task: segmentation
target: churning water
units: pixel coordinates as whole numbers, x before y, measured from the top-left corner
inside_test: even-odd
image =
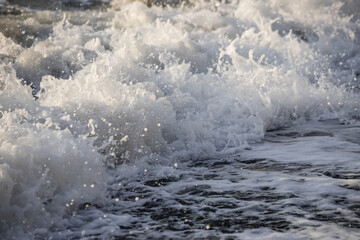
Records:
[[[360,3],[356,0],[310,0],[298,1],[276,0],[187,1],[75,0],[0,0],[0,239],[360,239],[360,92]]]

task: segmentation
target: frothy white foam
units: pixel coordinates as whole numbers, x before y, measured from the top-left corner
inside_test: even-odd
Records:
[[[325,1],[304,1],[290,4],[285,1],[241,1],[237,3],[197,2],[191,7],[173,8],[148,7],[140,2],[116,2],[106,12],[71,12],[64,14],[40,11],[28,17],[26,23],[38,28],[51,27],[29,47],[21,47],[15,35],[5,36],[0,32],[1,115],[0,122],[0,180],[1,200],[0,211],[3,227],[9,229],[25,221],[31,226],[44,226],[66,214],[67,204],[90,201],[104,195],[102,160],[110,166],[146,158],[150,162],[163,157],[172,159],[211,156],[239,151],[250,143],[261,140],[266,130],[289,125],[295,122],[311,119],[332,118],[350,119],[359,117],[358,78],[356,74],[360,62],[359,31],[356,12],[350,12],[353,2]],[[21,84],[21,78],[32,84],[37,100],[33,99],[31,87]],[[48,20],[55,20],[53,27]]]
[[[0,97],[2,108],[7,110],[1,112],[0,127],[1,142],[0,149],[0,188],[1,194],[0,201],[1,231],[8,229],[18,230],[18,228],[31,229],[35,226],[48,226],[57,222],[65,212],[70,213],[73,207],[85,202],[95,201],[105,196],[103,181],[102,157],[98,154],[92,146],[92,139],[84,136],[76,136],[68,129],[72,127],[64,117],[57,122],[56,112],[42,107],[33,99],[30,88],[20,83],[10,65],[2,65],[1,72],[3,86]]]

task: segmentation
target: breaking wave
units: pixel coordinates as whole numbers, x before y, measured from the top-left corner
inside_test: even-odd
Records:
[[[62,11],[54,9],[27,8],[19,1],[0,2],[0,201],[1,231],[13,232],[45,228],[58,221],[73,208],[87,202],[106,201],[106,169],[115,168],[122,164],[145,161],[150,164],[163,164],[174,161],[185,161],[238,152],[255,142],[261,141],[266,131],[291,125],[301,121],[337,118],[346,121],[352,121],[359,118],[360,39],[359,4],[355,1],[324,0],[293,2],[279,0],[265,1],[197,1],[175,7],[148,6],[140,1],[108,1],[103,8],[67,9]],[[100,1],[73,1],[72,7],[100,5]],[[52,1],[65,3],[71,1]]]

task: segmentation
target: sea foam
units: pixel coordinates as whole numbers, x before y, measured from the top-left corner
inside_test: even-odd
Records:
[[[227,4],[216,1],[199,1],[177,8],[148,7],[141,1],[115,1],[104,11],[58,11],[37,10],[26,12],[20,22],[31,40],[19,36],[16,29],[0,32],[0,101],[1,107],[0,130],[0,181],[1,201],[0,210],[2,230],[21,228],[47,227],[80,204],[105,199],[106,185],[104,169],[117,167],[124,163],[136,164],[142,160],[155,165],[159,159],[178,160],[198,159],[238,152],[253,143],[261,141],[266,131],[291,125],[301,121],[336,118],[349,121],[359,117],[358,73],[360,60],[358,6],[354,1],[304,1],[290,4],[286,1],[274,0],[268,1],[233,1]],[[18,18],[1,16],[1,19]]]

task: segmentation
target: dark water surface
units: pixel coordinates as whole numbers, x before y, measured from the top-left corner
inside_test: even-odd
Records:
[[[60,238],[78,238],[83,237],[117,239],[288,239],[357,239],[360,235],[360,206],[358,201],[360,186],[359,164],[358,160],[360,137],[360,126],[345,126],[331,121],[326,123],[308,125],[269,132],[262,143],[256,144],[241,154],[215,159],[192,160],[173,166],[178,170],[162,177],[156,177],[156,166],[132,177],[122,178],[115,173],[116,181],[112,182],[108,195],[113,201],[110,205],[98,206],[90,203],[82,205],[75,216],[69,218],[69,227],[55,235]],[[349,139],[349,131],[358,137]]]

